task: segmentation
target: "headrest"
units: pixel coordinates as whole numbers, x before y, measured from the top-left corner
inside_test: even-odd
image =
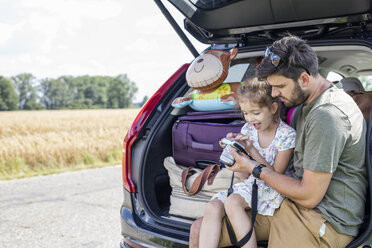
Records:
[[[347,77],[349,78],[345,78],[341,80],[340,81],[341,85],[342,83],[343,88],[345,91],[356,90],[364,90],[364,88],[362,84],[358,78],[352,77]]]

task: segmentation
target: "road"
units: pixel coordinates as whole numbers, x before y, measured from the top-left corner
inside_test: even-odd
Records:
[[[17,247],[80,247],[100,247],[119,247],[120,236],[120,206],[123,198],[122,189],[121,170],[120,166],[86,170],[8,181],[0,181],[0,247],[12,248]]]

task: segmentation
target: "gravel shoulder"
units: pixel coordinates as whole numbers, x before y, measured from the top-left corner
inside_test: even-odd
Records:
[[[7,181],[0,181],[0,247],[111,247],[119,247],[120,236],[120,207],[123,197],[122,191],[121,166],[114,166],[52,175]]]

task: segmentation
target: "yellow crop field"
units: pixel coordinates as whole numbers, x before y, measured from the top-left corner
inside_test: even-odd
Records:
[[[117,164],[121,163],[122,142],[127,131],[140,109],[101,109],[99,110],[67,110],[45,111],[26,111],[0,112],[0,179],[8,179],[54,173],[63,171]]]

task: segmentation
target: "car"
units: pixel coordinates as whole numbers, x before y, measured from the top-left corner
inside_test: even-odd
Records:
[[[237,46],[239,52],[237,57],[232,61],[226,81],[242,81],[254,75],[254,62],[264,54],[264,50],[275,40],[279,39],[289,33],[296,35],[308,41],[317,54],[319,61],[319,73],[330,81],[341,81],[345,89],[359,89],[372,90],[370,82],[372,75],[372,0],[346,0],[298,1],[281,0],[277,1],[231,0],[168,0],[184,17],[184,29],[179,27],[161,0],[155,0],[155,2],[193,55],[197,58],[199,54],[184,32],[185,30],[202,43],[210,45],[207,49],[218,49],[227,50]],[[184,114],[187,109],[174,109],[171,104],[175,97],[185,96],[190,89],[186,82],[185,75],[191,61],[186,61],[154,94],[142,108],[129,129],[123,143],[122,170],[124,199],[121,208],[121,247],[187,247],[192,220],[169,215],[171,189],[167,172],[163,165],[164,158],[172,155],[172,126],[180,115]],[[371,247],[372,237],[370,184],[367,197],[365,220],[359,235],[348,247]],[[369,130],[366,164],[369,171],[371,164],[371,134]],[[372,177],[369,172],[369,183]],[[260,246],[265,247],[264,241]]]

